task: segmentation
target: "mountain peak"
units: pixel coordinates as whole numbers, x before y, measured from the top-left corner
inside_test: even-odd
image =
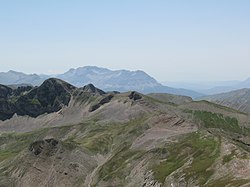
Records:
[[[98,71],[105,72],[109,72],[112,70],[108,70],[110,69],[94,66],[82,66],[84,67],[79,67],[75,69],[71,69],[71,71],[79,72],[80,71]]]
[[[194,98],[197,97],[202,96],[202,94],[189,90],[179,89],[168,87],[162,85],[155,79],[145,72],[141,70],[129,71],[131,70],[112,70],[105,68],[94,66],[83,66],[85,67],[72,68],[68,71],[62,74],[56,75],[56,78],[62,79],[61,80],[55,79],[48,79],[46,84],[50,83],[52,85],[56,83],[60,84],[69,89],[66,90],[72,90],[72,86],[73,85],[81,88],[85,85],[92,83],[97,87],[107,92],[112,91],[126,92],[132,90],[134,90],[145,94],[150,93],[168,93],[180,95],[185,95],[190,96]],[[31,84],[34,86],[38,86],[42,84],[47,78],[52,76],[42,76],[34,74],[33,75],[21,74],[16,74],[14,73],[10,74],[4,73],[0,73],[0,84],[4,84],[8,85],[25,83],[26,84]],[[67,81],[72,85],[70,86],[61,81],[62,80]],[[93,93],[93,88],[88,90]],[[99,94],[104,92],[102,90]]]
[[[94,93],[94,94],[98,94],[102,95],[106,93],[105,92],[97,88],[92,84],[89,84],[87,85],[82,88],[83,92]]]
[[[54,87],[58,88],[60,87],[65,89],[66,91],[71,92],[71,91],[76,89],[76,87],[60,79],[56,78],[50,78],[46,80],[45,80],[40,87],[40,88],[47,87],[45,88]]]
[[[26,116],[36,117],[42,114],[46,113],[50,113],[57,112],[63,108],[63,107],[68,105],[72,97],[78,90],[83,93],[91,93],[92,96],[99,96],[105,94],[105,92],[97,88],[93,84],[89,84],[79,89],[68,83],[62,80],[55,78],[49,78],[43,82],[40,86],[36,87],[26,86],[13,89],[7,86],[0,84],[0,120],[4,120],[9,119],[15,114],[22,116],[28,115]],[[13,95],[15,99],[13,102]]]
[[[68,105],[72,95],[76,88],[70,84],[62,80],[55,78],[51,78],[44,81],[41,86],[33,88],[33,89],[29,91],[24,95],[19,95],[18,99],[15,103],[15,107],[13,111],[13,113],[17,113],[19,115],[27,115],[32,117],[36,117],[42,114],[46,113],[50,113],[59,111],[63,106],[67,106]]]
[[[19,73],[21,72],[17,72],[13,70],[10,70],[6,73]]]

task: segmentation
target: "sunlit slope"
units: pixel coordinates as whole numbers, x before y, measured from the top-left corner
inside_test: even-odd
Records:
[[[146,96],[136,92],[119,93],[113,92],[105,93],[91,85],[83,88],[74,90],[70,96],[70,101],[59,110],[55,112],[41,114],[36,117],[15,115],[11,118],[0,123],[1,134],[0,139],[0,186],[116,186],[248,186],[250,182],[250,156],[249,152],[250,134],[250,120],[248,116],[232,109],[206,102],[195,102],[191,100],[187,102],[176,103],[165,101],[161,98]]]

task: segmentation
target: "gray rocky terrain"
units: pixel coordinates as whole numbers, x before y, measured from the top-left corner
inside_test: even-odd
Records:
[[[75,87],[66,82],[56,79],[48,79],[39,87],[23,88],[15,95],[16,90],[2,85],[0,91],[1,101],[10,102],[14,108],[19,105],[21,100],[23,106],[28,106],[20,114],[18,110],[13,110],[13,115],[8,109],[0,111],[2,117],[0,123],[0,186],[84,186],[88,187],[95,186],[153,186],[157,187],[198,186],[240,186],[245,187],[250,185],[250,117],[233,109],[204,101],[194,101],[190,98],[171,95],[145,95],[134,91],[121,93],[117,92],[105,92],[90,84],[80,88]],[[39,108],[40,113],[35,113],[38,106]],[[31,102],[34,98],[37,102]]]

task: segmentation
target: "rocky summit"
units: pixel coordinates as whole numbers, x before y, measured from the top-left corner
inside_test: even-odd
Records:
[[[206,101],[194,101],[189,97],[166,94],[153,94],[145,95],[136,91],[122,92],[105,92],[91,84],[78,88],[66,82],[56,78],[46,79],[39,87],[32,87],[28,85],[10,86],[0,85],[0,186],[16,186],[20,187],[35,186],[48,186],[59,187],[63,186],[104,187],[112,186],[141,187],[212,187],[237,186],[246,187],[250,186],[250,116],[235,109]]]
[[[58,79],[51,78],[45,81],[41,86],[33,88],[29,86],[23,87],[24,86],[13,89],[9,88],[11,87],[3,86],[0,87],[2,101],[1,99],[1,113],[0,120],[10,119],[15,113],[22,116],[27,115],[32,117],[36,117],[42,114],[47,113],[55,112],[61,109],[63,105],[67,105],[70,101],[71,95],[75,87],[65,82]]]

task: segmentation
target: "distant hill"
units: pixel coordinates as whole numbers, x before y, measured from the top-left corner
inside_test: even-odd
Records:
[[[229,81],[221,82],[221,85],[216,86],[209,89],[204,90],[200,90],[200,92],[205,94],[208,95],[215,94],[219,94],[224,92],[228,92],[232,91],[246,88],[250,88],[250,78],[247,79],[243,81]]]
[[[250,78],[247,79],[241,82],[236,85],[237,88],[250,88]]]
[[[246,89],[242,89],[233,91],[230,92],[213,95],[208,96],[199,98],[200,101],[202,99],[219,104],[233,108],[242,112],[249,113],[250,113],[250,89],[244,88]]]
[[[164,82],[161,84],[166,85],[167,85],[171,87],[180,88],[182,88],[195,91],[201,93],[205,95],[212,95],[221,93],[228,92],[245,88],[250,88],[250,78],[247,79],[242,81],[235,80],[227,81],[217,81],[199,82]]]
[[[105,91],[115,91],[124,92],[133,90],[147,94],[148,93],[167,93],[172,94],[189,96],[195,98],[203,96],[204,95],[191,90],[185,89],[178,89],[166,86],[164,86],[156,81],[153,77],[142,71],[138,71],[118,70],[113,71],[108,69],[94,66],[87,66],[75,69],[71,69],[65,73],[51,76],[47,75],[41,75],[33,74],[29,75],[19,72],[11,71],[4,73],[0,73],[0,84],[8,85],[13,84],[31,84],[35,86],[39,86],[44,80],[50,77],[55,77],[64,80],[77,87],[81,87],[87,84],[93,84]]]
[[[0,84],[8,85],[21,84],[30,84],[35,85],[33,86],[39,85],[47,78],[43,77],[42,77],[36,74],[27,74],[20,72],[18,72],[10,70],[11,71],[5,72],[0,72]]]

